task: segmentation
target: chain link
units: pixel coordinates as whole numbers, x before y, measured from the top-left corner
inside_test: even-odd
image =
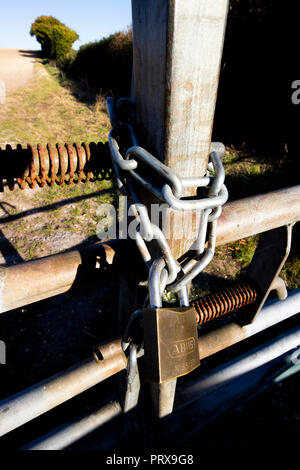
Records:
[[[228,192],[224,184],[225,174],[221,159],[225,151],[223,144],[218,143],[212,144],[207,174],[203,177],[180,178],[169,168],[143,148],[139,146],[133,125],[134,117],[133,103],[128,99],[123,98],[115,104],[113,98],[107,98],[107,105],[112,127],[109,137],[109,144],[112,162],[116,175],[118,188],[130,200],[130,209],[138,222],[135,234],[135,239],[139,250],[149,270],[149,301],[151,307],[161,307],[161,297],[165,288],[179,295],[180,305],[188,305],[187,285],[208,265],[214,255],[216,240],[217,221],[222,211],[222,205],[228,200]],[[198,234],[193,246],[195,256],[181,264],[173,256],[165,236],[158,226],[151,222],[147,208],[139,199],[135,189],[134,183],[144,187],[171,209],[182,211],[201,210],[201,215],[199,225]],[[207,197],[189,200],[182,199],[184,188],[207,188]],[[153,261],[146,243],[155,239],[161,251],[161,257]],[[121,147],[120,135],[126,135],[126,143]],[[149,169],[148,174],[155,175],[155,181],[145,175],[145,168]],[[139,168],[141,163],[144,171]]]

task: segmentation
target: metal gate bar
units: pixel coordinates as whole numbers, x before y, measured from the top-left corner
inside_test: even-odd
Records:
[[[288,368],[288,361],[282,356],[292,351],[296,352],[299,361],[299,350],[294,351],[300,344],[300,327],[293,329],[282,335],[213,370],[194,381],[178,387],[176,397],[174,413],[169,417],[163,425],[163,429],[168,429],[167,440],[171,439],[173,444],[178,436],[188,441],[189,432],[197,430],[215,418],[255,392],[258,384],[262,384],[271,376],[273,371],[286,362]],[[122,413],[120,404],[114,401],[99,410],[79,420],[70,422],[37,439],[22,448],[29,450],[60,450],[82,438],[89,432],[97,430],[101,426]],[[270,312],[276,312],[276,304],[269,307]],[[182,427],[187,426],[187,430],[182,431]],[[119,431],[116,426],[115,433]]]
[[[127,359],[121,348],[121,342],[117,340],[101,346],[100,351],[101,354],[90,358],[72,367],[67,370],[33,386],[3,401],[0,407],[0,436],[5,434],[63,403],[126,368],[127,364]],[[96,359],[102,355],[103,359]]]
[[[96,361],[92,358],[79,364],[68,370],[0,402],[0,436],[5,434],[44,413],[111,376],[126,368],[127,360],[121,346],[121,341],[117,340],[100,347],[100,351],[104,359]],[[234,323],[220,328],[214,332],[201,335],[199,339],[199,345],[200,357],[204,358],[270,327],[300,312],[300,288],[291,293],[285,301],[276,300],[266,304],[257,317],[254,323],[245,327],[241,327]]]
[[[72,251],[47,257],[8,267],[0,267],[0,314],[7,311],[66,292],[70,289],[76,277],[78,268],[83,262],[83,255],[82,250],[72,250]],[[221,216],[218,222],[217,245],[222,245],[246,237],[279,227],[297,222],[300,218],[300,185],[272,192],[262,195],[254,196],[231,202],[225,205]],[[129,260],[132,265],[132,259],[136,260],[140,258],[135,245],[131,240],[108,241],[104,244],[112,247],[117,253],[116,259],[119,260],[118,267],[125,266]],[[103,247],[100,243],[90,246],[85,249],[95,264],[97,256],[103,257]]]
[[[25,446],[23,446],[21,450],[59,450],[63,449],[82,438],[91,432],[94,431],[105,423],[122,414],[121,404],[116,401],[111,401],[99,409],[89,413],[79,419],[75,419],[68,423],[48,433],[48,434],[37,439],[33,442]]]
[[[188,443],[191,435],[222,414],[240,405],[271,384],[274,378],[276,371],[293,367],[293,359],[299,360],[300,327],[291,330],[231,361],[222,365],[193,383],[188,384],[184,387],[179,387],[174,412],[165,424],[168,430],[167,440],[171,442],[176,441],[180,444]]]
[[[135,242],[130,240],[113,240],[103,243],[96,243],[92,245],[80,247],[79,249],[34,260],[6,267],[0,267],[0,313],[14,309],[67,292],[72,286],[78,274],[78,270],[80,266],[87,266],[91,273],[101,272],[110,265],[116,271],[124,269],[134,258],[139,260],[138,254]],[[134,266],[138,269],[138,263]],[[142,259],[140,263],[142,266]]]
[[[205,358],[254,335],[283,321],[295,315],[300,312],[300,288],[291,291],[286,299],[287,300],[277,300],[277,299],[267,302],[253,323],[243,326],[241,326],[235,322],[231,322],[219,328],[209,332],[201,334],[199,340],[199,347],[200,357]]]

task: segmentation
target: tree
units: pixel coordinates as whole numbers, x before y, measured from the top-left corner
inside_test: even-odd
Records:
[[[31,27],[30,34],[32,36],[36,36],[37,41],[41,44],[42,53],[44,57],[59,60],[63,60],[71,50],[73,43],[80,37],[77,33],[55,18],[51,16],[39,16],[34,22]]]

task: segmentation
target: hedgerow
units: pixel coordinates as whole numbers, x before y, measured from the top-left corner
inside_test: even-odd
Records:
[[[69,69],[70,74],[101,91],[113,90],[116,94],[126,95],[130,94],[132,67],[132,29],[115,33],[104,39],[83,45],[79,50]]]
[[[32,36],[36,36],[37,41],[41,44],[41,48],[43,57],[55,60],[59,62],[63,63],[72,49],[72,44],[80,37],[77,33],[55,18],[51,16],[39,16],[34,22],[31,27],[30,34]]]

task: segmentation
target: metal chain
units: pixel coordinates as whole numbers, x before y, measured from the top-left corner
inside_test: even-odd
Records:
[[[149,299],[151,307],[160,307],[162,294],[165,288],[174,293],[178,293],[181,305],[188,305],[187,284],[197,276],[209,263],[214,255],[216,240],[217,221],[222,211],[222,205],[228,200],[228,192],[224,184],[225,174],[221,159],[222,154],[226,151],[222,144],[212,144],[207,174],[203,177],[181,178],[165,165],[139,145],[133,126],[134,116],[133,104],[130,99],[120,99],[115,106],[113,98],[108,98],[107,103],[112,129],[109,135],[109,145],[112,162],[116,175],[118,189],[131,200],[130,208],[138,223],[136,228],[135,239],[139,250],[149,270]],[[172,255],[168,242],[159,227],[151,222],[147,208],[139,199],[133,183],[137,183],[148,190],[158,199],[172,209],[181,211],[200,210],[201,214],[197,238],[194,244],[195,257],[181,264]],[[192,200],[182,199],[184,188],[207,188],[207,197]],[[153,261],[146,243],[154,239],[158,242],[162,257]],[[156,175],[156,180],[160,182],[160,186],[139,171],[140,162],[144,168],[149,168],[149,173]],[[120,135],[125,136],[128,143],[120,150]]]

